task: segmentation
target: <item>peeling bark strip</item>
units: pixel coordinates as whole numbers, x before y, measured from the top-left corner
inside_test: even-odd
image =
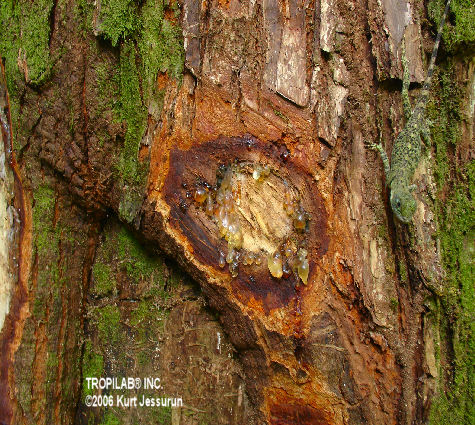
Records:
[[[307,49],[305,35],[305,18],[306,10],[302,0],[283,2],[279,2],[264,0],[263,4],[264,18],[268,41],[267,64],[264,79],[268,87],[300,106],[306,106],[309,98],[309,88],[306,81],[307,57]]]
[[[0,336],[0,423],[10,424],[15,413],[14,405],[15,395],[13,391],[15,387],[13,368],[14,355],[20,343],[24,324],[28,313],[28,277],[31,253],[31,212],[26,201],[21,178],[13,146],[13,139],[10,106],[3,63],[1,63],[0,90],[0,113],[2,137],[5,145],[5,152],[9,154],[8,162],[14,176],[14,205],[18,215],[19,224],[18,237],[18,251],[10,254],[18,259],[17,273],[18,279],[11,298],[10,310],[6,318]]]
[[[170,208],[170,225],[181,232],[190,243],[194,257],[202,263],[213,267],[218,274],[223,269],[219,265],[220,253],[227,252],[226,241],[220,237],[218,225],[190,200],[191,191],[203,184],[217,186],[216,174],[220,166],[236,163],[246,164],[249,168],[268,166],[273,172],[264,182],[257,182],[251,177],[239,181],[240,203],[237,209],[243,232],[243,247],[247,252],[262,253],[264,258],[260,265],[245,266],[242,261],[239,267],[239,275],[231,283],[234,293],[245,303],[253,297],[261,303],[265,311],[286,305],[297,296],[296,286],[302,285],[295,273],[281,279],[274,278],[268,271],[267,257],[277,251],[285,240],[297,241],[309,252],[310,264],[310,277],[315,266],[315,259],[321,258],[327,251],[329,241],[326,232],[327,214],[315,183],[312,179],[290,160],[283,162],[281,150],[270,144],[265,144],[252,137],[237,137],[235,138],[223,138],[200,145],[187,151],[173,150],[170,157],[170,166],[164,189],[164,197]],[[303,207],[309,217],[307,230],[297,233],[283,208],[286,187],[292,187],[297,193]]]

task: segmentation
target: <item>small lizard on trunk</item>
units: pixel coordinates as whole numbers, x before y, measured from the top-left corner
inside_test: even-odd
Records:
[[[411,182],[421,156],[421,135],[425,142],[429,140],[429,133],[427,124],[425,120],[425,113],[432,76],[435,66],[435,62],[445,20],[448,13],[451,0],[447,0],[432,53],[425,81],[414,109],[412,111],[408,92],[410,79],[407,60],[405,56],[405,47],[403,41],[402,60],[404,72],[402,93],[404,113],[407,123],[394,142],[390,163],[388,157],[381,144],[367,142],[368,147],[378,151],[383,161],[387,184],[390,188],[390,201],[393,212],[399,220],[409,224],[416,209],[416,201],[412,193],[416,186]]]

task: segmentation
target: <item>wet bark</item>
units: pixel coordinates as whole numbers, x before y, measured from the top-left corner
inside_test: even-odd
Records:
[[[6,204],[15,205],[19,218],[18,231],[12,239],[10,268],[9,307],[2,330],[0,422],[16,424],[164,423],[179,424],[427,424],[432,400],[450,379],[440,375],[440,366],[454,358],[451,342],[441,347],[434,306],[443,298],[447,280],[438,233],[437,199],[453,187],[455,176],[442,192],[433,175],[439,146],[427,148],[415,176],[418,207],[412,223],[404,226],[391,215],[380,158],[364,147],[364,140],[383,140],[387,151],[404,124],[401,95],[401,41],[405,37],[415,98],[418,93],[434,34],[422,2],[272,1],[120,2],[112,8],[107,2],[51,2],[47,23],[48,70],[36,76],[28,51],[14,43],[3,52],[10,103],[2,100],[2,140],[12,133],[18,178],[5,176]],[[122,409],[85,406],[87,376],[159,376],[164,386],[152,396],[183,397],[184,407],[169,409]],[[473,160],[473,62],[464,60],[473,53],[473,42],[464,53],[440,51],[440,66],[451,62],[461,101],[455,107],[465,113],[457,146],[446,164],[461,168]],[[218,194],[227,173],[232,172],[230,211],[240,220],[239,241],[233,244],[235,234],[222,230]],[[291,271],[279,278],[269,271],[268,257],[280,250]],[[309,273],[307,278],[296,261],[299,250],[305,250]],[[233,247],[241,256],[236,265],[221,260]],[[303,227],[286,204],[303,214]],[[439,97],[442,83],[433,92]],[[291,251],[286,261],[284,247]]]

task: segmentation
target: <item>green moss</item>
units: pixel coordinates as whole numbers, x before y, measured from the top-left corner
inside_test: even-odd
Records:
[[[172,408],[169,406],[165,407],[159,406],[161,407],[150,407],[147,409],[147,413],[151,420],[153,417],[153,423],[159,425],[171,425],[172,415]],[[145,398],[146,397],[152,398],[157,397],[157,394],[145,394]],[[159,396],[165,398],[168,396],[162,395]]]
[[[49,19],[53,4],[52,0],[19,1],[3,0],[0,4],[0,17],[2,25],[2,36],[0,42],[0,49],[2,56],[6,58],[7,77],[10,81],[9,88],[11,96],[17,92],[14,86],[20,78],[20,71],[17,64],[22,63],[22,74],[27,82],[37,85],[43,83],[50,70],[51,65],[49,53],[49,44],[50,26]]]
[[[172,418],[172,408],[170,407],[160,407],[160,408],[156,410],[156,414],[154,416],[156,417],[157,423],[157,424],[164,425],[169,425],[173,422],[171,422]]]
[[[94,69],[96,73],[97,89],[97,94],[101,101],[98,106],[102,109],[97,113],[100,113],[105,110],[110,110],[116,112],[120,120],[120,112],[118,104],[118,100],[120,96],[120,74],[114,69],[112,65],[106,62],[100,62],[94,65]]]
[[[51,220],[53,216],[55,199],[54,190],[48,186],[40,186],[35,192],[34,196],[35,200],[33,217],[35,221],[35,223],[40,222],[41,217]]]
[[[453,166],[457,161],[457,157],[449,154],[456,149],[460,132],[461,118],[458,111],[462,110],[462,92],[452,67],[450,65],[435,82],[439,97],[429,105],[428,115],[435,125],[432,132],[432,136],[436,153],[435,160],[436,179],[439,192],[436,203],[436,208],[439,226],[439,237],[442,250],[444,267],[447,274],[439,307],[441,312],[438,316],[440,320],[441,340],[448,339],[451,350],[440,348],[440,368],[445,364],[453,366],[450,375],[441,372],[440,394],[433,403],[430,415],[430,423],[434,425],[451,424],[468,424],[475,417],[473,388],[474,382],[474,372],[473,361],[475,350],[473,311],[475,306],[475,294],[473,284],[475,280],[475,264],[473,260],[475,227],[475,161]]]
[[[94,4],[92,1],[84,0],[78,0],[76,4],[74,9],[76,21],[78,26],[81,30],[83,37],[86,37],[86,34],[93,31],[92,24],[94,17]]]
[[[116,111],[119,115],[119,119],[127,122],[127,128],[124,143],[119,162],[119,168],[121,176],[125,182],[131,185],[135,185],[140,184],[144,176],[143,170],[140,169],[138,161],[138,153],[141,141],[146,125],[146,111],[142,102],[141,94],[141,90],[135,56],[135,44],[131,41],[127,41],[121,46],[120,59],[120,101]]]
[[[17,389],[16,392],[18,403],[25,413],[31,411],[32,392],[31,391],[33,379],[33,374],[29,373],[24,373],[24,370],[31,370],[34,364],[35,350],[35,333],[37,326],[31,320],[27,320],[23,329],[22,337],[22,341],[15,356],[15,365],[14,363],[16,380],[15,384]]]
[[[131,224],[140,209],[148,168],[148,161],[139,162],[138,157],[139,149],[147,124],[148,112],[157,120],[163,107],[164,90],[157,86],[157,77],[159,72],[167,73],[169,77],[181,80],[184,63],[184,55],[182,31],[180,27],[164,18],[164,7],[172,7],[177,17],[180,11],[175,3],[171,6],[165,6],[161,0],[148,0],[141,4],[134,0],[105,0],[101,4],[96,30],[111,42],[112,46],[119,46],[119,65],[117,74],[106,64],[96,67],[99,97],[106,100],[106,104],[113,108],[116,120],[126,122],[126,132],[117,167],[118,175],[124,185],[119,207],[119,216],[123,220]]]
[[[109,295],[113,293],[116,287],[116,282],[113,276],[111,266],[107,264],[96,262],[93,267],[93,271],[94,285],[93,290],[96,294],[100,296],[104,296]]]
[[[158,284],[161,280],[161,273],[162,265],[158,258],[151,256],[140,243],[132,234],[131,232],[124,228],[122,228],[118,236],[118,254],[120,259],[125,266],[128,275],[138,282],[142,279],[149,279],[153,276],[155,280]]]
[[[49,17],[52,12],[53,0],[16,1],[10,0],[1,0],[0,5],[0,25],[2,32],[0,39],[0,55],[4,61],[7,84],[10,100],[10,108],[14,138],[13,142],[15,150],[20,148],[18,136],[23,134],[31,128],[32,116],[30,116],[28,122],[21,122],[20,109],[20,95],[24,93],[24,88],[26,83],[36,87],[40,86],[50,78],[54,63],[49,56],[49,46],[50,26]]]
[[[129,323],[136,333],[136,341],[144,347],[137,355],[139,359],[139,363],[143,365],[149,364],[150,360],[153,355],[145,348],[151,340],[155,340],[157,335],[163,331],[166,313],[155,305],[154,300],[152,298],[141,300],[136,309],[132,312]],[[144,354],[146,357],[141,358],[139,354]]]
[[[94,313],[94,319],[97,326],[99,337],[102,343],[112,345],[114,345],[118,343],[120,335],[120,311],[117,305],[108,305],[97,309]]]
[[[456,83],[455,72],[452,68],[440,75],[438,82],[439,86],[438,89],[439,101],[428,104],[428,113],[429,117],[436,125],[431,133],[432,142],[435,148],[435,177],[439,187],[442,188],[446,183],[447,178],[449,178],[449,171],[448,150],[456,145],[459,131],[458,125],[454,125],[460,122],[461,98],[461,89]],[[439,108],[442,108],[442,113],[439,113]]]
[[[102,376],[104,364],[103,356],[95,353],[92,347],[92,344],[90,340],[85,341],[83,360],[82,362],[83,390],[82,395],[92,395],[94,391],[92,389],[88,389],[86,378],[89,377],[94,377],[98,378]]]
[[[399,301],[395,298],[391,298],[390,301],[390,305],[391,309],[395,314],[398,310],[399,304]]]
[[[47,365],[46,364],[47,370],[48,372],[53,371],[54,371],[55,374],[58,364],[58,358],[55,352],[51,351],[53,352],[48,352]]]
[[[284,121],[288,123],[290,122],[289,118],[285,116],[282,112],[274,108],[273,110],[274,114],[280,118]]]
[[[152,309],[153,311],[154,307],[152,303],[146,300],[142,300],[139,304],[138,306],[132,313],[130,321],[130,324],[135,327],[139,325],[145,321],[152,313]]]
[[[153,312],[154,307],[152,303],[146,300],[141,300],[137,308],[133,311],[130,320],[130,325],[136,330],[137,334],[137,338],[140,343],[146,343],[147,335],[151,332],[152,328],[150,325],[149,320]]]
[[[100,11],[98,20],[99,24],[97,30],[106,38],[110,40],[113,46],[117,46],[119,41],[127,38],[134,34],[139,25],[139,19],[137,15],[137,6],[138,2],[134,0],[101,0],[100,5]]]
[[[137,361],[139,366],[143,369],[151,363],[151,355],[149,351],[147,350],[140,350],[137,354]]]
[[[103,420],[101,423],[101,425],[119,425],[121,424],[120,420],[116,417],[114,413],[110,411],[107,411],[104,416]]]
[[[52,394],[54,390],[54,386],[56,385],[56,381],[58,372],[58,356],[54,350],[57,347],[49,347],[52,348],[48,352],[47,356],[46,375],[46,389],[48,394]],[[63,353],[60,354],[64,359]],[[64,384],[64,381],[61,383]]]
[[[96,272],[98,278],[107,280],[109,275],[112,277],[117,273],[125,271],[132,284],[144,282],[148,285],[141,287],[143,297],[148,298],[158,295],[162,296],[164,280],[163,275],[163,270],[165,266],[162,258],[149,253],[145,247],[139,242],[132,232],[121,226],[117,225],[106,229],[104,241],[97,254],[96,264],[100,263],[114,266],[95,265],[94,276],[96,279]]]
[[[403,260],[399,260],[398,264],[399,274],[402,282],[407,282],[408,278],[408,275],[406,265],[404,261]]]
[[[41,185],[34,192],[33,217],[34,243],[38,257],[39,265],[38,271],[37,288],[35,292],[35,297],[33,313],[39,318],[44,314],[44,305],[52,294],[55,300],[59,294],[59,286],[61,283],[58,259],[59,251],[59,241],[64,237],[62,227],[58,225],[53,226],[55,205],[56,200],[54,190],[46,185]]]
[[[443,34],[444,40],[449,50],[455,49],[458,45],[463,44],[467,45],[475,43],[475,5],[473,0],[452,0],[450,8],[450,12],[455,22],[455,26],[449,24],[445,26]],[[446,0],[432,0],[428,6],[429,17],[434,20],[438,26],[445,6]]]
[[[51,238],[55,234],[52,223],[53,223],[55,200],[55,194],[53,189],[47,186],[39,186],[34,193],[33,218],[34,231],[36,244],[38,251],[43,252],[49,252],[56,253],[56,244],[53,244]]]
[[[141,33],[138,42],[139,48],[143,62],[143,72],[146,90],[147,99],[149,100],[155,86],[158,71],[165,72],[171,77],[181,81],[184,63],[184,57],[183,38],[181,28],[168,20],[163,18],[164,13],[163,6],[163,1],[157,0],[148,0],[142,8],[142,17],[143,23]]]

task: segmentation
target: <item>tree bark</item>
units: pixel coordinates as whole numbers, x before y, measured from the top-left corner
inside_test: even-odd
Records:
[[[401,95],[401,43],[404,38],[411,76],[411,99],[417,99],[443,5],[384,1],[243,1],[82,1],[40,0],[27,7],[25,1],[3,3],[0,15],[6,35],[0,46],[3,62],[1,108],[4,171],[0,177],[3,247],[0,253],[1,309],[0,424],[108,424],[131,423],[196,424],[410,424],[469,423],[474,407],[470,396],[474,263],[474,52],[473,5],[453,0],[427,113],[432,122],[432,145],[425,149],[415,176],[417,211],[409,226],[396,221],[391,211],[380,157],[365,148],[364,140],[381,141],[388,153],[404,122]],[[88,377],[160,377],[161,388],[102,391],[88,387]],[[181,397],[182,407],[122,408],[115,397],[137,397]],[[114,395],[115,406],[86,406],[91,395]],[[237,228],[223,227],[224,218],[237,220]]]

